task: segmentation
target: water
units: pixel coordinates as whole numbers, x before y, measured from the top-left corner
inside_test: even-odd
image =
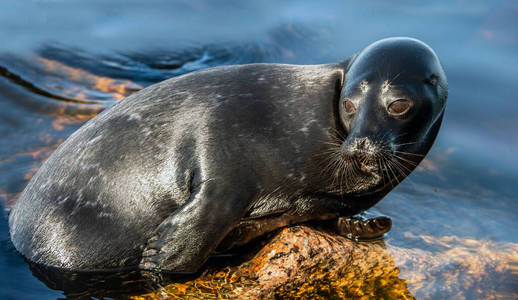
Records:
[[[518,74],[518,3],[511,1],[440,1],[419,5],[409,1],[396,4],[382,1],[358,4],[339,1],[321,1],[313,3],[264,1],[147,1],[142,3],[122,1],[50,1],[10,1],[3,3],[0,12],[0,175],[0,196],[7,211],[39,166],[65,138],[95,114],[133,92],[156,82],[191,71],[219,65],[258,62],[274,62],[304,64],[326,63],[344,59],[371,42],[389,36],[409,36],[421,39],[433,47],[441,60],[449,81],[450,93],[444,121],[435,145],[424,163],[374,209],[391,217],[395,225],[386,240],[387,247],[413,295],[422,298],[518,298],[518,155],[514,152],[518,147],[518,103],[515,90]],[[4,299],[52,299],[62,297],[62,291],[50,289],[33,276],[28,266],[16,252],[9,240],[5,213],[0,226],[0,296]]]

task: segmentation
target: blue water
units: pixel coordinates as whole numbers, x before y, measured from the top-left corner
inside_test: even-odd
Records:
[[[448,77],[450,93],[443,126],[426,164],[386,197],[375,209],[393,218],[394,227],[387,239],[389,246],[399,248],[420,248],[434,251],[429,244],[409,239],[409,233],[439,238],[447,236],[499,243],[515,247],[518,242],[518,154],[518,103],[515,90],[518,77],[518,1],[436,1],[429,3],[372,1],[359,3],[340,1],[301,2],[295,1],[99,1],[12,1],[3,1],[0,14],[0,65],[24,80],[23,84],[4,74],[0,79],[0,192],[6,212],[27,183],[31,169],[37,168],[51,150],[86,120],[64,121],[58,116],[74,119],[78,115],[88,115],[116,102],[112,93],[96,89],[82,78],[76,80],[46,66],[42,61],[51,61],[98,76],[130,82],[135,89],[184,73],[218,65],[257,62],[273,62],[303,64],[327,63],[344,59],[375,40],[391,36],[409,36],[423,40],[436,51]],[[9,240],[5,213],[0,226],[0,299],[52,299],[62,297],[62,292],[49,289],[32,275],[27,265],[15,251]],[[410,285],[410,290],[418,297],[453,298],[455,294]],[[502,286],[488,275],[488,288],[518,290],[518,285]],[[71,103],[64,100],[80,98],[79,90],[91,104]],[[403,278],[415,270],[406,265],[401,265]],[[466,294],[476,298],[481,294]]]

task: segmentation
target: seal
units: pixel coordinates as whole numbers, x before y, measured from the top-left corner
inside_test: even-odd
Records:
[[[373,206],[414,169],[431,147],[441,124],[447,97],[446,77],[434,51],[421,41],[409,38],[389,38],[373,43],[343,62],[320,65],[252,64],[212,68],[173,78],[151,86],[128,97],[89,121],[62,143],[30,181],[10,213],[9,221],[11,238],[17,250],[30,261],[40,264],[74,270],[102,270],[136,266],[142,269],[181,272],[196,272],[219,247],[226,248],[245,243],[258,236],[280,227],[312,220],[332,220],[344,235],[375,237],[389,226],[386,219],[356,220],[351,217]]]

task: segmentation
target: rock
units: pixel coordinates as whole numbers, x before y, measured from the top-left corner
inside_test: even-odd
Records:
[[[383,241],[358,243],[325,231],[304,225],[282,229],[263,247],[251,257],[242,256],[241,264],[229,266],[214,266],[209,263],[207,269],[196,279],[170,284],[151,293],[134,297],[134,299],[196,298],[236,298],[245,299],[282,298],[349,298],[353,297],[402,298],[413,298],[407,288],[406,281],[398,278],[399,272]]]

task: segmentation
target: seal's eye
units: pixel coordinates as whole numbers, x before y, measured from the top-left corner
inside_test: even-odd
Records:
[[[398,116],[402,115],[408,111],[411,106],[411,102],[409,100],[403,99],[398,99],[390,104],[388,107],[388,111],[391,115]]]
[[[344,108],[347,113],[351,113],[350,114],[355,112],[356,110],[356,108],[352,102],[348,100],[345,100],[343,103]]]

